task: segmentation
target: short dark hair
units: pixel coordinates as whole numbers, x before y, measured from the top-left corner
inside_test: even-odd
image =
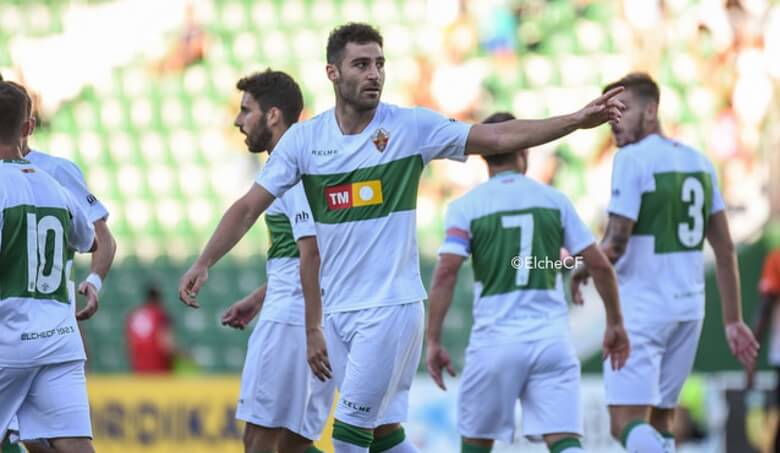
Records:
[[[517,150],[509,152],[482,156],[485,161],[490,165],[503,165],[517,158]],[[516,119],[514,115],[508,112],[496,112],[486,118],[482,123],[485,124],[499,123],[509,121]]]
[[[364,44],[369,43],[376,43],[383,48],[383,37],[377,29],[368,24],[351,22],[333,29],[330,33],[328,40],[326,54],[326,59],[328,64],[339,64],[342,60],[344,55],[344,51],[348,43]]]
[[[26,105],[25,94],[21,91],[13,84],[4,81],[0,83],[0,143],[8,145],[13,144],[19,140],[21,136],[22,126],[29,116]]]
[[[32,115],[32,99],[25,87],[22,85],[12,81],[7,81],[5,82],[15,87],[24,95],[25,99],[26,113],[28,117]]]
[[[657,104],[660,99],[660,91],[658,86],[654,80],[646,73],[640,72],[635,72],[627,75],[620,79],[605,86],[602,92],[603,94],[616,87],[621,86],[630,91],[645,101],[653,101]]]
[[[270,68],[262,72],[258,72],[239,80],[236,86],[239,90],[250,94],[265,113],[274,106],[281,111],[287,125],[291,125],[297,122],[303,108],[303,97],[300,87],[292,77],[281,71],[275,71]]]

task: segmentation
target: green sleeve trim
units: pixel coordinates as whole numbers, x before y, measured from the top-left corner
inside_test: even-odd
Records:
[[[577,438],[572,437],[569,437],[558,440],[549,447],[551,453],[560,453],[569,448],[582,448],[580,440]]]
[[[660,434],[663,438],[668,439],[674,440],[675,438],[674,434],[673,433],[664,431],[665,432],[660,432]]]
[[[646,420],[641,419],[637,419],[627,424],[622,431],[620,440],[623,447],[626,448],[627,439],[631,431],[636,427],[640,425],[647,424]]]
[[[373,439],[373,432],[335,420],[332,437],[343,442],[359,446],[364,448],[368,448],[371,446]]]
[[[314,446],[310,446],[303,452],[306,453],[324,453],[323,451]]]
[[[401,426],[399,429],[394,431],[387,435],[379,438],[374,438],[369,451],[371,453],[379,453],[384,452],[402,443],[406,438],[404,429]]]
[[[468,444],[462,441],[461,446],[461,453],[490,453],[493,447],[485,447]]]

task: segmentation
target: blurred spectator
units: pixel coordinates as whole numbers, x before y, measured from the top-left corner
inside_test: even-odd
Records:
[[[170,319],[164,307],[159,289],[151,285],[147,290],[146,298],[143,304],[131,311],[127,319],[127,342],[129,351],[130,367],[132,372],[141,374],[162,373],[169,373],[173,371],[174,364],[175,346]]]
[[[187,67],[203,60],[206,55],[206,32],[204,27],[197,21],[194,6],[190,2],[186,7],[184,25],[173,47],[164,58],[160,65],[160,72],[165,73],[173,73],[182,71]]]

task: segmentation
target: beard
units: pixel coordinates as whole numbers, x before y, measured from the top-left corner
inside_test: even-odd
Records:
[[[623,138],[621,142],[615,143],[620,147],[626,146],[637,142],[643,139],[647,134],[645,130],[645,113],[641,112],[639,117],[635,125],[630,129],[626,129],[623,134]]]
[[[266,122],[265,113],[258,120],[258,126],[254,129],[253,133],[247,136],[247,146],[250,153],[260,153],[267,151],[272,138],[271,130],[267,127]]]
[[[381,89],[380,87],[379,95],[374,98],[361,97],[361,90],[357,85],[343,83],[345,84],[337,85],[337,90],[339,95],[345,104],[349,105],[357,111],[369,111],[375,109],[378,105],[381,99]]]

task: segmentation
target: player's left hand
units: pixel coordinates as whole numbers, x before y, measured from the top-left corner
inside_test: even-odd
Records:
[[[252,299],[250,295],[231,305],[221,318],[222,325],[230,326],[230,327],[243,330],[255,317],[263,305]]]
[[[625,364],[630,353],[630,342],[626,331],[622,323],[609,325],[608,323],[605,333],[603,343],[603,353],[602,360],[610,359],[612,370],[620,370]]]
[[[429,342],[427,348],[427,357],[426,361],[427,365],[427,369],[437,386],[443,390],[447,390],[442,373],[442,369],[445,368],[452,378],[456,375],[448,352],[441,344],[437,343]]]
[[[574,114],[577,123],[579,127],[584,129],[596,127],[606,122],[618,123],[622,118],[622,112],[627,107],[622,102],[613,98],[624,90],[624,86],[613,88],[589,103],[583,108]]]
[[[743,321],[737,321],[727,324],[725,327],[726,338],[731,352],[746,369],[754,368],[760,345],[755,338],[750,328]]]
[[[76,313],[76,319],[80,321],[88,320],[97,312],[98,308],[99,297],[97,289],[90,283],[84,280],[78,287],[78,293],[85,296],[86,303],[83,309],[82,309]]]

